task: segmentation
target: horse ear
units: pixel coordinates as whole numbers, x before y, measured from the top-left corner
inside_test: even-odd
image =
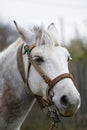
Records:
[[[48,27],[47,29],[48,31],[53,37],[55,41],[55,45],[60,45],[59,43],[59,39],[58,35],[59,37],[58,31],[54,24],[55,23],[51,23]]]
[[[35,34],[33,32],[22,27],[15,21],[14,20],[14,25],[15,23],[16,28],[24,42],[27,43],[31,44],[34,43],[35,43]]]
[[[50,31],[53,31],[58,33],[57,29],[56,28],[54,23],[51,23],[48,27],[47,29]]]

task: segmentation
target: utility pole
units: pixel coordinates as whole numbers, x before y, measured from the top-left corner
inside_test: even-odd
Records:
[[[64,22],[62,17],[60,17],[59,21],[60,27],[61,39],[61,40],[64,45],[65,41],[64,30]]]

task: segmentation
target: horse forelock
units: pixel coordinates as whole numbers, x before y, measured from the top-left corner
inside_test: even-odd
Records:
[[[33,29],[34,34],[35,32],[36,39],[36,43],[35,41],[36,46],[43,45],[47,45],[52,46],[59,45],[57,41],[57,39],[55,39],[51,33],[50,34],[49,30],[45,29],[43,26],[39,27],[38,26],[34,26]]]

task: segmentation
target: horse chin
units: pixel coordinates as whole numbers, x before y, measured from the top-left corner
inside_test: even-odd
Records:
[[[72,108],[74,107],[69,107],[67,108],[62,106],[62,107],[58,105],[57,106],[54,102],[54,105],[56,108],[58,115],[62,117],[72,117],[72,116],[76,114],[74,113],[76,113],[78,109]]]
[[[64,117],[73,117],[71,116],[75,115],[76,111],[75,111],[71,109],[65,110],[66,109],[61,109],[57,108],[59,116]]]

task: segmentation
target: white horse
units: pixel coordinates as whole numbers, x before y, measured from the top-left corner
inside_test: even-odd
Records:
[[[62,47],[58,42],[58,37],[57,39],[58,34],[56,28],[54,24],[50,24],[47,29],[46,29],[42,27],[33,27],[33,29],[28,30],[23,28],[17,24],[16,25],[17,29],[20,35],[20,38],[19,38],[12,44],[6,49],[2,52],[0,54],[0,130],[20,130],[20,128],[28,113],[30,105],[34,98],[33,93],[34,94],[40,96],[44,99],[48,101],[46,92],[49,86],[48,85],[40,75],[34,67],[35,66],[31,65],[29,73],[28,83],[31,91],[33,94],[28,95],[24,82],[20,73],[18,69],[17,60],[17,53],[19,46],[23,44],[24,43],[22,51],[24,52],[24,46],[27,44],[30,48],[34,43],[35,47],[32,49],[31,54],[32,58],[35,63],[40,67],[49,78],[53,80],[54,79],[62,74],[69,73],[68,66],[68,62],[70,58],[71,58],[69,53],[66,48]],[[59,111],[59,115],[66,117],[69,116],[73,116],[76,112],[80,106],[81,102],[80,99],[80,95],[75,86],[71,78],[67,77],[66,77],[55,83],[54,87],[50,90],[49,95],[51,103],[55,105]],[[23,56],[25,70],[27,74],[28,62],[27,54]]]

